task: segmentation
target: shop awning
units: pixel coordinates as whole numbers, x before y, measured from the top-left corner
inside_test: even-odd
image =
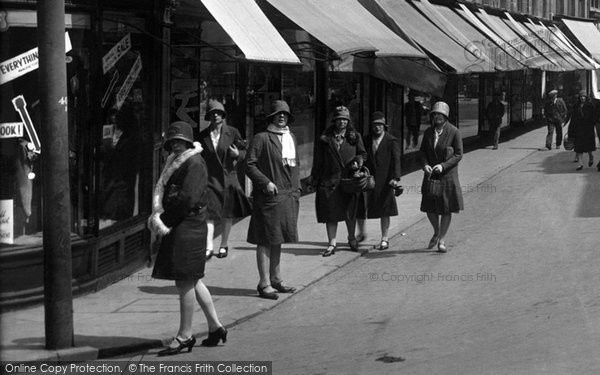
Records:
[[[592,56],[600,63],[600,32],[594,25],[593,21],[578,21],[566,19],[560,19],[568,29],[578,40],[591,56]]]
[[[466,50],[454,39],[447,35],[435,26],[426,18],[421,15],[418,10],[406,1],[388,0],[360,0],[363,5],[389,28],[399,35],[404,35],[427,52],[430,56],[434,57],[450,67],[447,71],[452,71],[460,73],[473,71],[472,67],[476,57]]]
[[[372,15],[356,0],[338,0],[334,1],[326,0],[266,0],[283,14],[324,44],[331,48],[339,55],[350,54],[368,51],[375,52],[375,56],[391,56],[426,59],[426,55],[390,30]]]
[[[582,61],[583,61],[593,69],[599,69],[600,65],[592,57],[585,53],[566,36],[557,26],[553,25],[548,26],[541,24],[553,33],[557,40],[561,42],[565,46],[573,51],[575,55],[580,57]]]
[[[215,19],[233,40],[243,53],[246,59],[265,62],[301,64],[298,58],[258,6],[254,0],[200,0]]]

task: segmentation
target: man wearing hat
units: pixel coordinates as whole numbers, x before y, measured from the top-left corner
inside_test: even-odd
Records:
[[[257,263],[260,280],[257,289],[260,297],[268,299],[278,299],[277,293],[293,293],[295,288],[284,285],[281,275],[280,265],[281,247],[283,243],[298,242],[297,222],[299,210],[300,187],[299,170],[299,161],[295,136],[290,132],[288,124],[294,121],[287,102],[278,99],[272,103],[271,112],[266,118],[269,124],[266,130],[254,136],[246,156],[246,173],[253,183],[253,209],[247,237],[248,242],[257,245]]]
[[[366,192],[366,212],[359,212],[358,225],[364,236],[364,218],[380,218],[381,240],[379,244],[374,247],[378,250],[385,250],[389,248],[389,241],[388,232],[390,224],[390,216],[398,216],[398,211],[395,196],[396,189],[400,189],[401,165],[400,161],[401,147],[399,140],[387,132],[388,125],[382,112],[377,111],[371,114],[371,131],[365,139],[365,146],[367,153],[365,164],[375,179],[375,189]],[[364,210],[364,205],[360,205],[360,210]]]
[[[548,99],[544,108],[544,115],[546,119],[548,132],[545,145],[547,149],[552,150],[552,141],[555,128],[556,130],[556,148],[559,149],[562,142],[562,128],[567,116],[568,110],[566,105],[563,99],[557,97],[558,91],[554,89],[548,93]]]
[[[490,128],[490,132],[492,136],[493,150],[497,150],[499,142],[500,130],[502,119],[505,113],[505,107],[501,100],[502,94],[499,92],[494,93],[493,100],[487,105],[486,110],[486,117],[488,121]]]

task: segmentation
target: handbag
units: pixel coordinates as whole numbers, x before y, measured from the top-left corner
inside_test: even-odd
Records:
[[[345,193],[352,194],[363,192],[369,190],[375,189],[375,180],[374,176],[370,174],[370,172],[367,167],[363,166],[356,172],[360,177],[341,178],[340,185],[342,189]]]
[[[430,173],[427,179],[425,179],[423,186],[423,193],[427,196],[435,198],[438,198],[442,196],[442,185],[440,180],[438,179],[433,179],[432,177],[433,173]]]

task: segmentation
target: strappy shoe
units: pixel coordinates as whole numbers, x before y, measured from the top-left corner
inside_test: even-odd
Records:
[[[576,169],[576,171],[579,171],[583,169],[583,165],[579,165]]]
[[[227,257],[228,253],[228,247],[220,247],[217,255],[215,256],[218,258],[223,258]]]
[[[296,289],[295,287],[286,286],[281,282],[275,282],[271,281],[271,286],[276,290],[281,293],[293,293],[297,290]]]
[[[166,356],[178,354],[183,350],[187,348],[188,353],[191,352],[196,342],[194,335],[187,340],[183,341],[176,337],[175,339],[178,343],[178,346],[174,347],[169,347],[158,352],[157,356]]]
[[[336,246],[334,245],[329,245],[325,251],[322,254],[323,257],[328,257],[335,254]]]
[[[382,240],[379,245],[375,245],[374,248],[375,249],[380,251],[385,250],[389,248],[389,242],[386,240]]]
[[[227,340],[227,335],[228,331],[223,327],[221,325],[216,331],[210,332],[209,331],[208,338],[202,340],[202,346],[211,347],[217,346],[221,340],[222,341],[224,345],[225,344]]]
[[[260,297],[266,299],[277,300],[279,296],[278,295],[276,292],[266,292],[265,289],[266,289],[271,285],[267,285],[262,287],[259,285],[257,287],[257,291]]]
[[[429,242],[428,247],[428,249],[433,249],[438,243],[438,239],[437,235],[434,235]]]

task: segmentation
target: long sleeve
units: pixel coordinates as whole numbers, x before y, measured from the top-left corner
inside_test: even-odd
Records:
[[[391,160],[394,166],[393,169],[393,174],[392,178],[400,180],[401,176],[401,149],[400,142],[398,139],[394,138],[391,142],[391,152],[392,160]]]
[[[266,138],[256,135],[253,140],[246,155],[245,163],[246,167],[246,174],[252,181],[259,190],[264,190],[270,181],[264,173],[262,173],[259,167],[259,160],[261,156]]]
[[[444,172],[453,168],[457,166],[459,162],[462,158],[463,150],[462,139],[460,133],[457,128],[454,132],[452,142],[451,144],[453,149],[453,155],[451,156],[445,161],[441,164]]]

